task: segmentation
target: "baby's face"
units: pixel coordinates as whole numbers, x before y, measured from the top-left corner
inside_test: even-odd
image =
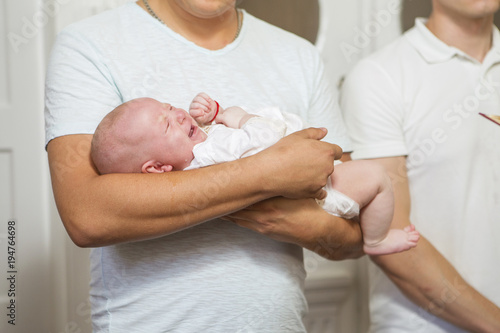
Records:
[[[193,118],[183,109],[173,107],[169,104],[158,102],[156,114],[156,120],[153,116],[153,132],[155,144],[155,151],[156,159],[168,165],[172,165],[174,170],[181,170],[187,167],[193,159],[193,149],[195,145],[206,140],[207,134],[201,129]]]

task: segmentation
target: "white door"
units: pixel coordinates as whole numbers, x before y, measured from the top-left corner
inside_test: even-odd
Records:
[[[48,332],[53,319],[51,290],[53,285],[51,253],[51,227],[49,215],[49,199],[48,170],[43,142],[43,73],[44,67],[42,26],[46,22],[38,0],[24,0],[22,1],[1,1],[0,6],[0,76],[0,270],[0,332]]]

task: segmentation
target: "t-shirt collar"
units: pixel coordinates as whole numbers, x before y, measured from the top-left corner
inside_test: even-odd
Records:
[[[444,62],[457,55],[471,60],[476,61],[464,52],[454,47],[447,45],[433,34],[426,26],[427,19],[423,18],[417,18],[415,21],[415,26],[404,34],[409,41],[428,63],[437,63]],[[494,51],[495,62],[500,60],[500,33],[497,27],[493,26],[493,38],[492,47],[487,56],[489,58]]]

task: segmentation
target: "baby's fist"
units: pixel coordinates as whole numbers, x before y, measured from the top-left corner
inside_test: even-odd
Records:
[[[207,94],[202,92],[197,95],[193,100],[189,108],[189,114],[201,125],[205,125],[211,122],[216,115],[217,105],[215,101],[210,98]]]

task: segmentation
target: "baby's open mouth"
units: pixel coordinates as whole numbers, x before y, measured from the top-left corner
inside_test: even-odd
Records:
[[[191,126],[190,131],[188,135],[190,138],[191,138],[194,132],[194,126]]]

